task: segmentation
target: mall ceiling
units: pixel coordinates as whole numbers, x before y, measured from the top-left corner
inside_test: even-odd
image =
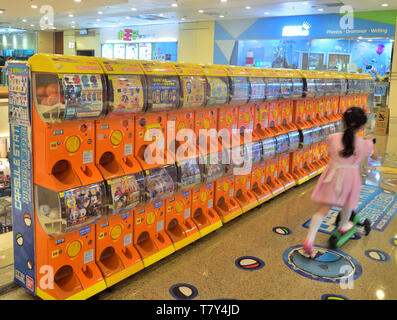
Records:
[[[287,1],[267,0],[0,0],[0,27],[39,30],[43,26],[47,29],[51,28],[56,30],[111,27],[120,26],[167,23],[176,23],[228,19],[241,19],[280,16],[334,13],[338,13],[341,6],[346,5],[352,6],[355,11],[397,10],[397,0],[316,0],[312,1],[292,0]],[[50,14],[51,10],[53,14],[53,21]]]

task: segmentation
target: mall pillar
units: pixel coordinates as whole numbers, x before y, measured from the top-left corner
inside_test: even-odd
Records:
[[[196,63],[211,64],[213,63],[214,43],[214,33],[215,25],[214,21],[203,21],[205,22],[182,23],[179,24],[178,49],[178,61]]]

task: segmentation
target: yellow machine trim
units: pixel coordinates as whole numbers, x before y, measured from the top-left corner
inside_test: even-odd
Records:
[[[93,296],[106,289],[107,288],[106,284],[104,280],[101,280],[101,281],[93,285],[88,288],[83,290],[78,293],[67,298],[66,300],[85,300]],[[42,299],[45,300],[56,300],[54,297],[42,290],[38,287],[36,287],[36,295]]]
[[[221,217],[222,223],[226,223],[230,221],[243,214],[243,212],[241,208],[239,209],[238,209],[224,217]]]
[[[223,226],[222,222],[223,221],[219,220],[217,222],[200,230],[199,232],[200,232],[201,237],[203,237],[216,230]]]
[[[246,67],[246,71],[249,73],[250,77],[259,77],[263,78],[264,77],[264,73],[262,69],[257,67]]]
[[[190,63],[174,63],[173,65],[178,75],[183,76],[204,76],[205,74],[203,70],[200,66],[201,65]]]
[[[31,72],[40,72],[60,74],[70,73],[89,74],[102,74],[103,70],[101,66],[98,62],[96,58],[91,57],[75,56],[69,56],[50,54],[34,54],[28,61],[31,67]]]
[[[250,73],[246,69],[245,67],[235,66],[224,66],[224,68],[229,76],[236,77],[249,77],[250,75]]]
[[[103,70],[104,73],[109,74],[119,74],[123,75],[128,74],[138,75],[142,75],[144,74],[143,70],[140,65],[139,61],[135,60],[112,59],[100,58],[96,58],[98,62],[101,66]]]
[[[148,257],[143,259],[143,263],[145,268],[153,264],[171,254],[175,252],[174,246],[172,245]]]
[[[225,69],[220,65],[208,65],[200,64],[200,66],[204,72],[205,75],[208,76],[225,77],[228,75]]]
[[[256,201],[253,202],[243,207],[242,208],[242,212],[245,213],[258,206],[258,202]]]
[[[131,266],[127,268],[126,268],[119,272],[109,277],[105,278],[105,282],[108,288],[117,283],[140,271],[144,269],[144,266],[141,260]]]
[[[177,73],[175,69],[171,63],[165,62],[143,61],[139,61],[139,63],[141,67],[146,75],[163,75],[161,76],[168,75],[177,75]]]
[[[189,236],[188,236],[182,240],[179,241],[174,243],[173,245],[174,245],[175,250],[179,250],[188,245],[196,241],[201,238],[201,236],[200,232],[195,232],[195,233]]]

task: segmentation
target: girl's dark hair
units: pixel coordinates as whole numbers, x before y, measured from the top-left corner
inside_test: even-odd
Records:
[[[367,117],[363,109],[358,107],[352,107],[347,109],[343,116],[343,120],[345,129],[342,140],[343,145],[344,149],[340,151],[340,157],[347,158],[353,155],[355,150],[354,143],[355,134],[359,130],[361,126],[365,125],[367,122]]]

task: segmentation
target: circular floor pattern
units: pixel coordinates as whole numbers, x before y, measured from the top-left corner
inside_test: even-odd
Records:
[[[335,283],[344,282],[351,280],[355,280],[361,276],[362,272],[361,265],[351,256],[339,250],[326,248],[327,247],[315,246],[314,248],[315,258],[308,258],[301,245],[297,245],[286,250],[283,255],[283,259],[285,263],[290,269],[299,274],[310,279],[318,281]]]
[[[375,249],[365,250],[365,255],[370,259],[377,262],[381,262],[384,263],[389,262],[391,261],[391,257],[386,253],[380,250]]]
[[[276,226],[278,227],[275,227],[271,230],[275,233],[283,236],[291,235],[292,233],[292,232],[289,228],[281,226]]]
[[[263,268],[265,265],[264,261],[256,257],[248,256],[244,256],[237,259],[236,258],[235,264],[238,268],[247,271],[255,271]]]
[[[324,294],[323,296],[322,294],[321,300],[351,300],[346,297],[341,295],[331,294]]]
[[[177,300],[191,300],[195,298],[198,294],[198,290],[192,285],[184,283],[180,283],[173,285],[169,290],[170,294]]]
[[[397,238],[392,238],[391,237],[390,242],[393,246],[397,247]]]

